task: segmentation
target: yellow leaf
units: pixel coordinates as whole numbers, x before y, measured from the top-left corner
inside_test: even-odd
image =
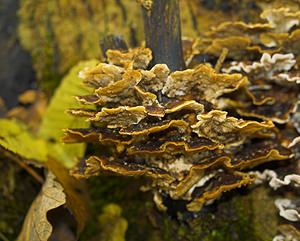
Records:
[[[82,80],[78,76],[79,71],[80,71],[86,67],[90,67],[94,66],[99,62],[96,60],[90,60],[81,62],[71,69],[69,73],[64,77],[60,85],[52,98],[43,120],[39,133],[41,137],[50,141],[59,143],[59,145],[49,145],[50,153],[55,157],[60,156],[63,158],[55,158],[63,162],[64,166],[70,167],[74,165],[77,157],[82,157],[85,150],[85,144],[66,145],[60,143],[63,135],[63,129],[68,128],[88,127],[89,123],[84,120],[86,119],[76,118],[66,113],[66,109],[71,108],[77,108],[81,106],[74,98],[75,95],[84,95],[89,93],[86,88],[82,84]]]
[[[42,140],[35,137],[28,129],[25,124],[15,120],[4,119],[0,119],[0,146],[9,151],[22,157],[30,160],[34,160],[40,162],[45,162],[47,159],[47,155],[48,151],[47,148],[47,144]]]

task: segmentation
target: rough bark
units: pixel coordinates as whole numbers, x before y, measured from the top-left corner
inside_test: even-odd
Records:
[[[165,63],[172,71],[185,69],[185,65],[183,55],[181,37],[181,26],[179,4],[179,0],[154,0],[151,9],[147,9],[144,7],[142,7],[144,22],[144,30],[145,34],[146,46],[152,50],[153,54],[153,58],[152,65],[160,63]]]

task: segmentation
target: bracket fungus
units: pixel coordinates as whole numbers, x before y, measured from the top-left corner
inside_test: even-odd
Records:
[[[63,140],[67,143],[90,142],[99,147],[96,154],[80,161],[72,171],[73,176],[85,178],[104,172],[110,172],[127,176],[142,175],[147,176],[150,181],[143,189],[152,190],[157,207],[162,210],[167,210],[169,200],[181,200],[187,210],[194,212],[217,199],[225,192],[251,184],[260,179],[255,168],[265,163],[275,161],[283,163],[297,162],[300,155],[299,148],[294,147],[299,134],[299,113],[298,108],[300,85],[299,65],[300,55],[300,10],[300,5],[296,8],[287,8],[277,7],[275,1],[268,1],[275,8],[267,8],[266,0],[257,5],[263,10],[259,18],[255,18],[255,23],[248,23],[236,20],[224,22],[199,35],[196,39],[185,38],[181,41],[179,22],[171,21],[174,36],[173,43],[168,36],[161,36],[156,39],[155,31],[146,30],[146,46],[126,49],[106,49],[106,61],[88,69],[84,69],[78,74],[90,91],[89,95],[75,97],[83,104],[83,108],[67,110],[70,114],[86,119],[90,124],[90,128],[66,129]],[[154,6],[145,9],[146,28],[157,14],[151,9],[158,3],[153,1]],[[172,56],[163,52],[169,49],[176,52]],[[160,28],[159,24],[152,29]],[[184,61],[176,58],[183,57]]]
[[[83,104],[83,108],[69,110],[70,114],[80,117],[85,117],[91,124],[91,128],[79,129],[67,129],[63,140],[67,143],[92,142],[99,146],[99,154],[84,159],[72,170],[72,174],[78,177],[85,178],[107,171],[122,175],[146,175],[151,181],[147,189],[153,190],[157,206],[162,210],[167,210],[165,199],[184,200],[187,210],[198,211],[205,205],[220,197],[222,193],[254,182],[256,175],[246,171],[268,161],[282,161],[292,159],[293,153],[282,137],[276,123],[285,123],[292,112],[297,97],[287,91],[277,95],[276,91],[263,93],[263,88],[256,88],[267,84],[276,89],[278,84],[282,88],[291,88],[287,85],[297,85],[296,82],[284,81],[276,82],[276,76],[287,73],[296,63],[292,55],[264,55],[259,63],[225,63],[224,73],[218,73],[210,64],[200,64],[193,68],[171,72],[166,64],[160,63],[150,67],[152,56],[150,48],[140,48],[125,50],[107,50],[107,63],[100,63],[95,67],[82,70],[79,75],[91,90],[90,95],[75,97]],[[236,95],[243,95],[246,102],[241,104],[225,105],[221,108],[220,101],[228,99],[237,104]],[[261,31],[267,27],[252,27],[251,34],[257,28]],[[273,106],[283,104],[282,111]],[[248,115],[256,118],[249,119]]]
[[[278,53],[283,54],[287,54],[292,53],[296,56],[295,59],[298,60],[299,50],[299,39],[300,35],[299,24],[299,18],[300,14],[299,7],[285,7],[278,7],[270,8],[271,3],[267,3],[265,7],[261,2],[263,12],[262,10],[259,21],[252,23],[247,23],[239,21],[230,21],[224,22],[199,36],[195,42],[190,53],[189,59],[197,59],[200,56],[204,56],[206,55],[218,58],[224,48],[228,48],[228,58],[238,61],[247,61],[257,59],[260,55],[265,53],[272,54]],[[189,62],[193,64],[192,60]]]

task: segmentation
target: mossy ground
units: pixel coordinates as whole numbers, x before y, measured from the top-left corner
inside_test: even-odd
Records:
[[[123,209],[123,217],[127,219],[128,223],[128,229],[126,235],[127,241],[192,241],[200,240],[207,241],[237,241],[241,240],[250,241],[270,241],[276,232],[276,226],[277,222],[273,202],[267,195],[267,190],[263,187],[256,189],[253,191],[241,190],[233,192],[227,194],[214,204],[206,207],[200,212],[192,214],[187,212],[178,213],[176,217],[166,213],[159,212],[155,207],[153,203],[151,193],[143,192],[139,191],[139,185],[145,181],[143,178],[136,178],[113,176],[92,177],[88,182],[92,201],[92,216],[80,240],[89,240],[99,232],[97,221],[97,217],[101,212],[102,208],[109,203],[116,203]],[[256,199],[260,199],[261,204],[256,206]],[[262,204],[266,208],[261,208]]]

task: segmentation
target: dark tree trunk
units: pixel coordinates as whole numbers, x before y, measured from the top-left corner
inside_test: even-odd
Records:
[[[151,9],[147,9],[143,7],[144,29],[145,32],[146,46],[150,48],[153,52],[153,57],[152,65],[160,63],[166,63],[172,71],[185,69],[185,65],[183,57],[182,45],[181,40],[181,26],[180,21],[179,0],[153,0],[153,3]]]

